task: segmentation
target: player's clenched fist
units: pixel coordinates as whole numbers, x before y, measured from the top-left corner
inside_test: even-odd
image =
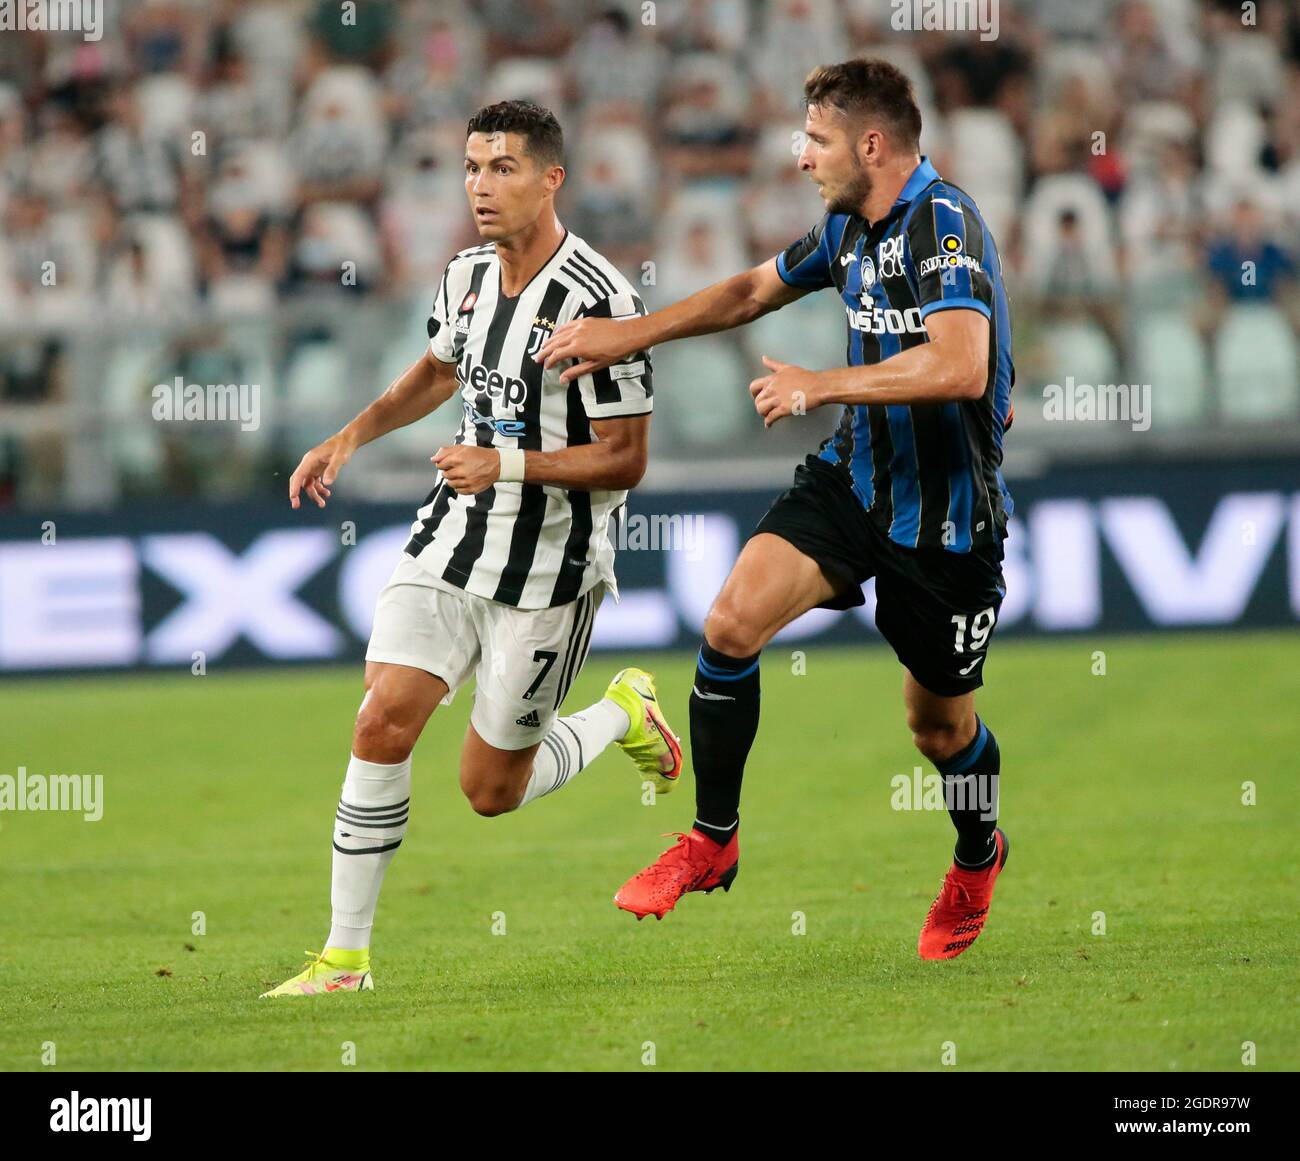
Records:
[[[476,494],[483,491],[496,482],[500,475],[501,457],[496,449],[462,445],[442,448],[431,458],[451,488],[459,494]]]
[[[348,462],[355,449],[343,436],[337,434],[306,453],[290,478],[289,487],[289,497],[292,508],[297,509],[300,505],[300,495],[303,491],[323,509],[339,470]]]
[[[779,362],[763,355],[762,361],[772,374],[754,379],[749,388],[759,415],[763,418],[766,427],[770,427],[778,420],[790,415],[801,415],[818,406],[820,402],[814,398],[816,391],[815,373],[797,366]]]

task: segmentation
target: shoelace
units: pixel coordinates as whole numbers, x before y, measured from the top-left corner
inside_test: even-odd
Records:
[[[657,882],[666,878],[678,879],[681,869],[680,865],[665,865],[663,861],[664,857],[681,849],[688,839],[688,835],[681,832],[665,832],[661,837],[678,837],[678,843],[664,852],[652,867],[647,869],[647,873]],[[696,889],[703,883],[714,870],[714,866],[710,860],[697,870],[688,860],[685,867],[692,873],[683,890],[688,891]]]
[[[950,867],[943,880],[940,891],[927,913],[927,923],[933,917],[951,886],[953,893],[961,904],[969,907],[971,902],[969,890],[953,876],[953,868]]]
[[[310,958],[302,965],[302,971],[311,971],[318,965],[328,965],[328,961],[324,959],[323,952],[314,952],[308,949],[304,949],[304,954]]]
[[[688,840],[688,834],[681,832],[664,832],[660,837],[676,837],[679,841],[662,853],[658,860],[647,870],[646,874],[657,880],[677,873],[677,867],[663,862],[664,857],[678,851]]]

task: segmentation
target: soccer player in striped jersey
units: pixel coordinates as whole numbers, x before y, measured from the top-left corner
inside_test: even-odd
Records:
[[[558,221],[553,201],[564,180],[562,131],[552,113],[527,101],[486,106],[467,125],[464,184],[483,244],[457,254],[446,267],[428,322],[429,348],[385,393],[335,436],[305,454],[290,482],[290,504],[297,509],[302,493],[324,508],[340,470],[360,447],[454,399],[464,411],[455,441],[432,456],[438,475],[377,608],[367,655],[365,686],[333,832],[332,926],[323,951],[268,996],[312,995],[373,988],[368,946],[382,878],[406,830],[411,790],[411,752],[429,716],[473,677],[474,705],[460,757],[460,785],[475,811],[489,817],[515,810],[566,785],[612,742],[620,745],[642,777],[669,791],[681,772],[681,747],[659,710],[652,675],[632,668],[616,675],[600,702],[563,718],[558,711],[586,656],[596,613],[606,588],[617,596],[608,523],[645,470],[652,395],[648,349],[564,382],[532,357],[555,328],[574,318],[622,319],[645,313],[641,301],[617,270]]]
[[[541,352],[545,366],[578,357],[568,375],[591,373],[642,346],[739,326],[821,288],[834,290],[847,320],[848,368],[819,372],[764,357],[767,372],[749,386],[765,425],[826,405],[844,405],[839,429],[803,464],[749,539],[708,616],[689,710],[698,813],[692,831],[616,894],[615,903],[639,916],[665,914],[685,892],[730,886],[738,867],[738,809],[743,768],[759,722],[759,652],[781,628],[812,607],[843,609],[864,603],[860,585],[876,577],[876,623],[903,665],[906,720],[916,746],[941,772],[957,837],[954,858],[917,939],[922,959],[952,958],[971,945],[982,929],[1009,845],[996,820],[999,745],[973,705],[1003,595],[1002,548],[1012,504],[999,472],[1013,380],[1009,310],[995,243],[972,198],[942,177],[919,151],[921,116],[906,76],[883,60],[858,60],[815,69],[804,84],[807,113],[799,166],[817,185],[828,212],[806,235],[770,261],[648,316],[626,321],[578,321],[558,330]]]

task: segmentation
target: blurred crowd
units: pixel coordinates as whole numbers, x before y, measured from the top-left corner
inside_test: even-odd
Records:
[[[185,373],[184,360],[225,349],[217,326],[271,318],[303,304],[387,305],[406,362],[418,352],[419,324],[450,253],[477,240],[465,206],[461,160],[465,120],[481,103],[527,96],[555,109],[567,134],[570,176],[559,203],[561,220],[625,269],[653,308],[779,251],[820,217],[822,203],[796,167],[803,76],[816,64],[863,54],[886,56],[912,76],[924,116],[923,153],[977,199],[1000,245],[1017,315],[1018,391],[1071,374],[1080,382],[1168,381],[1166,414],[1178,419],[1285,420],[1297,418],[1295,265],[1300,246],[1300,4],[1197,0],[1001,0],[996,39],[969,32],[895,31],[889,0],[657,0],[109,0],[105,36],[0,32],[0,406],[55,401],[111,357],[72,358],[75,343],[166,332],[154,357],[128,363],[149,385]],[[803,305],[765,320],[743,341],[703,341],[686,358],[666,347],[658,373],[688,372],[718,393],[720,413],[702,435],[683,412],[675,420],[688,447],[741,430],[752,419],[731,384],[749,381],[756,346],[810,365],[834,365],[844,347],[842,316]],[[272,386],[289,381],[306,342],[316,370],[346,335],[310,330],[268,356]],[[357,383],[355,353],[333,367],[357,404],[383,387],[377,370]],[[16,490],[20,436],[10,422],[0,459],[0,499]],[[164,448],[137,473],[159,481],[178,470]],[[45,473],[64,477],[64,443]]]

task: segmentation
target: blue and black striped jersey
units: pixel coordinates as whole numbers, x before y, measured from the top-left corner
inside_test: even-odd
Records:
[[[843,470],[862,504],[892,540],[907,547],[938,547],[961,553],[1000,543],[1013,505],[1001,474],[1003,434],[1008,423],[1013,370],[1009,307],[994,239],[970,196],[942,178],[924,156],[887,216],[873,225],[857,215],[827,214],[810,232],[776,257],[779,275],[792,286],[813,290],[835,286],[845,307],[848,326],[848,365],[872,365],[929,340],[923,321],[933,312],[948,309],[976,309],[991,321],[987,385],[980,399],[906,405],[847,405],[836,433],[821,446],[820,457]]]

